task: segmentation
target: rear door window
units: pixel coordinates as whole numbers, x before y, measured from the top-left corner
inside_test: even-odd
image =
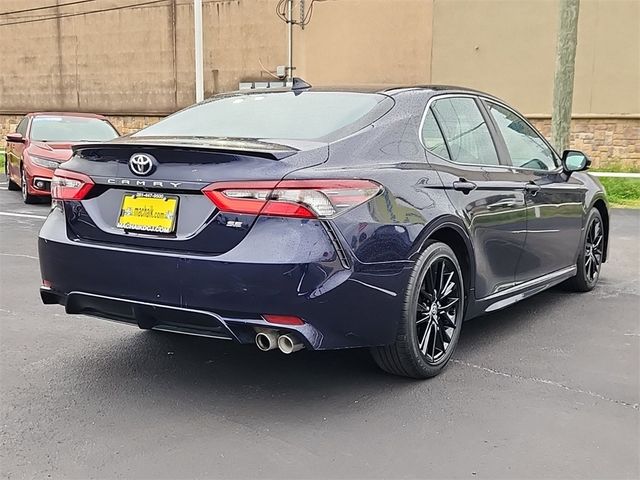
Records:
[[[469,97],[460,97],[456,98],[446,98],[437,100],[432,104],[431,108],[441,128],[447,144],[451,161],[464,164],[483,165],[498,165],[499,161],[496,149],[488,127],[474,99]]]
[[[436,121],[432,111],[430,108],[425,117],[423,124],[422,132],[421,132],[424,145],[429,151],[445,159],[450,159],[446,144],[441,130]]]

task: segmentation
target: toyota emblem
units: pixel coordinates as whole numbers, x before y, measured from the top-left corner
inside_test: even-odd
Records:
[[[132,172],[137,175],[144,176],[148,175],[152,173],[155,167],[156,163],[155,158],[150,155],[142,153],[136,153],[130,157],[129,163],[129,167]]]

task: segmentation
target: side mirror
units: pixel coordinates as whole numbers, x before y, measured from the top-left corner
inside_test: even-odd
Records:
[[[583,171],[589,168],[591,162],[585,154],[579,151],[575,150],[564,150],[562,157],[562,165],[564,170],[567,174],[571,174],[572,172]]]
[[[6,136],[6,141],[10,142],[19,143],[24,143],[25,141],[24,137],[19,133],[12,133],[7,135]]]

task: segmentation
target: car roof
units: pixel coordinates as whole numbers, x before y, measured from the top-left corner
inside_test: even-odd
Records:
[[[54,116],[73,117],[94,118],[104,120],[108,120],[105,116],[97,114],[92,113],[78,112],[57,112],[53,111],[49,112],[45,111],[39,112],[33,112],[28,114],[28,116],[36,117],[39,116]]]
[[[415,85],[364,84],[356,85],[316,86],[304,89],[300,89],[301,91],[324,92],[376,93],[392,96],[410,91],[423,90],[429,92],[442,94],[443,93],[463,93],[475,95],[480,95],[493,98],[497,98],[495,96],[481,91],[466,87],[450,85],[433,84]],[[231,92],[221,93],[218,96],[259,93],[263,94],[265,93],[288,92],[292,91],[291,87],[278,87],[274,88],[266,88],[244,89]]]
[[[414,90],[426,90],[440,93],[445,92],[461,92],[479,95],[490,95],[484,92],[467,87],[448,85],[433,84],[433,85],[398,86],[388,87],[382,91],[388,94],[397,93]]]

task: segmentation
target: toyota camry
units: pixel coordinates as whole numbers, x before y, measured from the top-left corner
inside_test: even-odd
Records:
[[[90,315],[152,329],[235,341],[289,354],[302,349],[317,350],[369,347],[377,364],[386,372],[416,378],[434,377],[446,366],[454,351],[465,320],[506,307],[561,282],[578,293],[594,289],[607,255],[609,220],[606,196],[600,183],[585,172],[590,162],[583,153],[571,150],[558,154],[518,111],[491,95],[456,87],[432,86],[375,90],[317,89],[297,79],[290,89],[244,91],[216,96],[179,112],[129,137],[73,147],[73,157],[58,168],[52,182],[53,207],[39,234],[43,302],[64,305],[67,313]]]

